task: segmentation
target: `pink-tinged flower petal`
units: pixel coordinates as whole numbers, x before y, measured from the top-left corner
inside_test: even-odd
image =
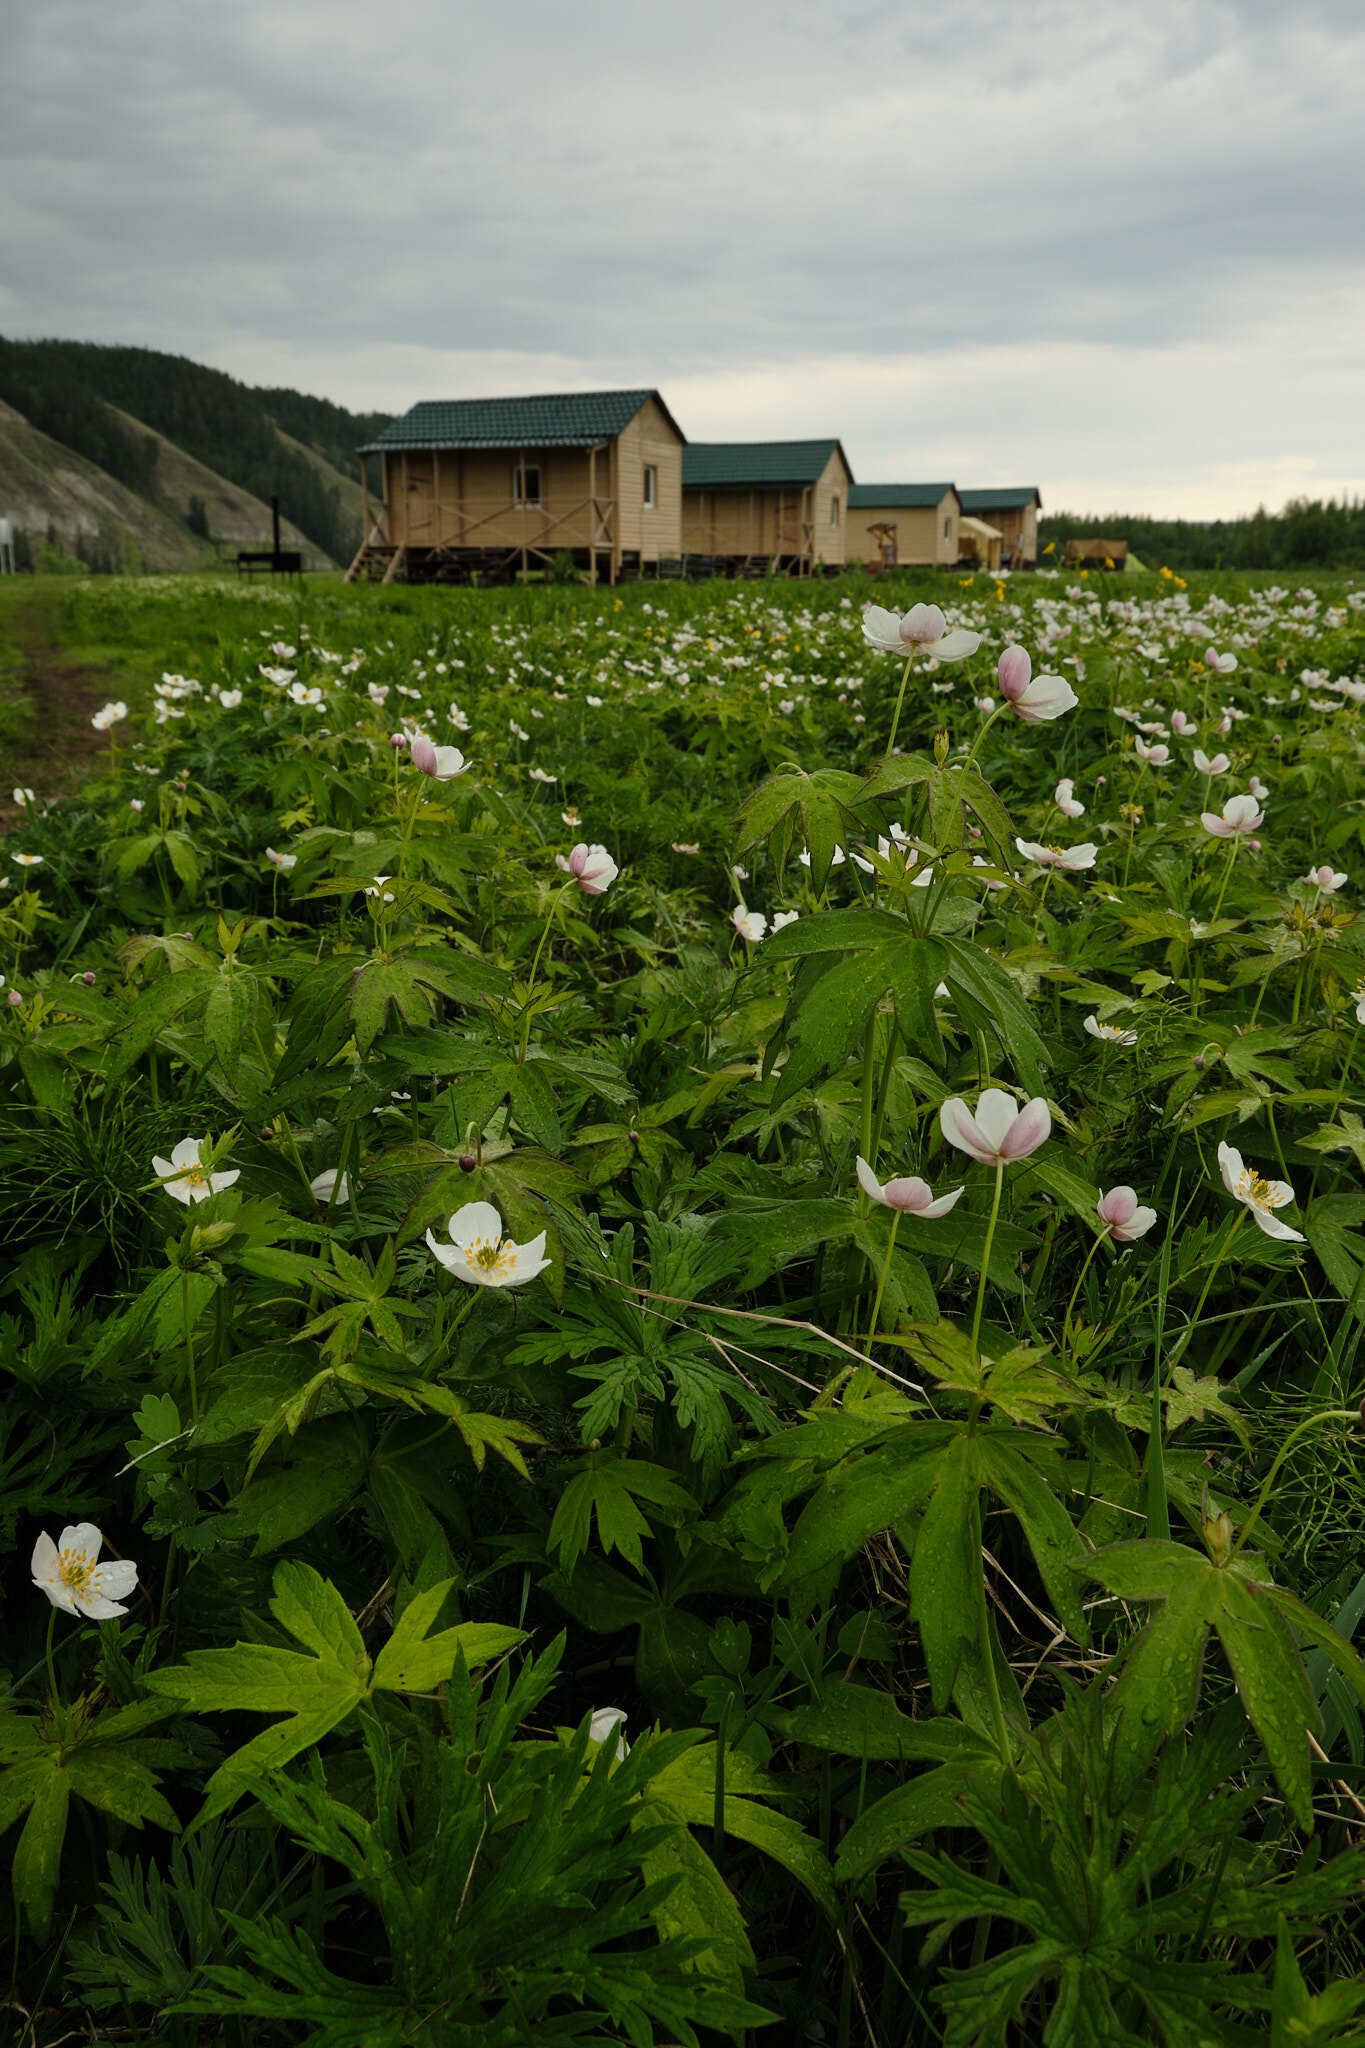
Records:
[[[939,605],[919,602],[912,606],[901,618],[899,632],[902,642],[908,646],[924,644],[941,640],[946,633],[946,618]]]
[[[1206,831],[1213,835],[1221,838],[1233,836],[1233,828],[1223,818],[1208,812],[1201,812],[1201,821]]]
[[[1001,1154],[1005,1142],[1019,1114],[1019,1106],[1014,1096],[1005,1090],[991,1087],[984,1090],[979,1096],[975,1114],[975,1127],[980,1138],[988,1147],[993,1158]]]
[[[1122,1243],[1135,1241],[1151,1229],[1157,1220],[1157,1211],[1139,1204],[1134,1190],[1127,1186],[1119,1186],[1102,1195],[1096,1205],[1097,1214],[1115,1240]]]
[[[863,1191],[874,1203],[885,1204],[885,1193],[884,1188],[864,1158],[860,1154],[856,1160],[856,1176]]]
[[[1012,702],[1016,701],[1024,695],[1032,675],[1031,658],[1025,649],[1017,645],[1010,645],[1003,650],[997,665],[997,679],[1001,695]]]
[[[862,618],[863,634],[868,643],[882,651],[903,652],[904,648],[900,636],[900,617],[896,612],[871,604],[864,606]]]
[[[939,1118],[941,1131],[949,1143],[962,1150],[979,1163],[994,1164],[995,1149],[984,1140],[964,1100],[960,1098],[950,1098],[942,1104]]]
[[[425,775],[434,777],[436,773],[437,759],[436,747],[428,736],[418,733],[411,741],[410,753],[413,764]]]
[[[1044,1098],[1033,1098],[1018,1113],[1000,1148],[1002,1157],[1009,1162],[1016,1162],[1028,1156],[1049,1139],[1051,1128],[1050,1108]]]
[[[942,639],[927,646],[924,651],[940,662],[951,662],[967,658],[974,654],[980,646],[982,636],[968,629],[958,628],[946,633]]]
[[[1032,680],[1018,698],[1012,701],[1012,707],[1017,716],[1027,723],[1051,722],[1076,706],[1079,700],[1071,686],[1065,679],[1054,675],[1039,675]]]

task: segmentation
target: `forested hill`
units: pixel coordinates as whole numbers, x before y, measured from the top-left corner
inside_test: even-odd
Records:
[[[358,520],[341,483],[355,480],[354,450],[387,422],[387,415],[354,416],[334,404],[288,391],[255,391],[222,372],[152,349],[49,340],[16,343],[0,338],[0,397],[25,415],[33,427],[94,462],[137,494],[156,499],[156,443],[109,416],[109,404],[154,430],[230,482],[266,501],[277,495],[286,517],[334,560],[348,560],[359,540]],[[277,428],[313,449],[340,473],[334,485],[325,466],[283,441]]]
[[[1168,567],[1173,571],[1231,569],[1268,570],[1318,567],[1349,569],[1365,569],[1365,501],[1297,499],[1274,515],[1263,508],[1243,518],[1211,522],[1144,518],[1114,512],[1098,516],[1058,512],[1039,521],[1039,549],[1052,546],[1060,558],[1066,539],[1092,537],[1126,541],[1147,568]]]

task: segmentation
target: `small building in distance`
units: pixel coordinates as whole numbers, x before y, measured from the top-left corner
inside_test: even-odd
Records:
[[[1065,543],[1065,561],[1068,566],[1079,565],[1126,572],[1129,556],[1129,544],[1127,540],[1096,537],[1073,537]]]
[[[1037,517],[1042,507],[1041,494],[1035,486],[962,490],[959,494],[962,512],[996,529],[1000,534],[1003,565],[1009,567],[1035,567],[1037,562]]]
[[[849,525],[847,560],[863,560],[869,569],[925,565],[953,566],[958,561],[960,502],[954,483],[920,484],[851,484],[848,491]]]
[[[722,573],[740,574],[776,571],[809,576],[821,566],[842,566],[846,558],[846,531],[851,470],[838,438],[804,441],[748,443],[688,443],[683,449],[683,550],[689,558],[701,557]]]
[[[681,552],[682,434],[657,391],[644,389],[418,403],[360,452],[365,501],[362,545],[346,575],[393,581],[500,581],[543,569],[564,554],[594,582],[603,575],[613,582]],[[367,456],[382,464],[382,505],[374,507],[369,491]]]

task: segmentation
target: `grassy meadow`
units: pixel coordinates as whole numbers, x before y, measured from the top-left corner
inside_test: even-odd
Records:
[[[520,2048],[535,2044],[1160,2044],[1365,2043],[1365,1669],[1352,1643],[1365,1610],[1365,1071],[1365,588],[1344,578],[1035,576],[458,591],[92,578],[43,594],[62,660],[110,686],[85,773],[38,747],[10,659],[0,729],[22,766],[0,850],[0,1524],[9,1561],[0,1637],[0,1854],[13,1870],[7,1978],[16,2039],[163,2042],[171,2048]]]

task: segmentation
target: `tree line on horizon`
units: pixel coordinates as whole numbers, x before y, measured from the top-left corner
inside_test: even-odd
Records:
[[[1296,568],[1365,569],[1365,500],[1347,498],[1318,500],[1297,497],[1276,514],[1260,506],[1254,514],[1235,519],[1206,522],[1138,517],[1116,512],[1099,516],[1061,511],[1039,520],[1039,553],[1051,543],[1060,558],[1067,539],[1099,537],[1125,541],[1146,567],[1166,566],[1174,570],[1288,570]]]

